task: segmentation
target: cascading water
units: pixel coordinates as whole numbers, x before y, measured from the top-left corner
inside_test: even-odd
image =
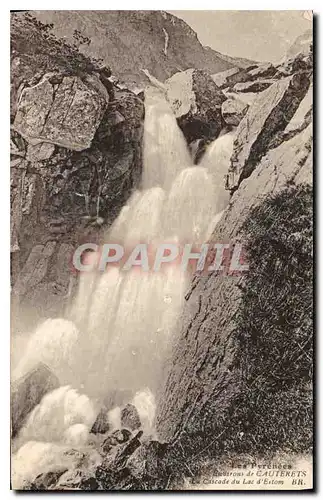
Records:
[[[154,400],[164,364],[177,331],[176,325],[180,316],[189,275],[174,264],[159,272],[136,270],[125,272],[114,267],[103,273],[92,272],[81,273],[77,295],[66,319],[47,319],[32,335],[26,350],[13,373],[13,379],[20,377],[39,361],[45,362],[59,378],[62,387],[45,397],[30,415],[17,440],[20,450],[16,453],[13,462],[17,477],[21,478],[20,464],[22,455],[32,448],[34,453],[43,453],[46,442],[33,445],[33,441],[50,441],[56,448],[57,461],[61,460],[63,448],[71,444],[81,447],[86,445],[91,424],[109,394],[124,390],[131,391],[137,408],[146,416],[147,428],[153,428]],[[223,187],[223,178],[228,168],[233,142],[233,132],[222,136],[210,145],[199,166],[194,166],[184,137],[168,104],[160,91],[152,88],[146,91],[145,104],[146,109],[144,137],[144,167],[141,191],[136,191],[106,234],[105,242],[119,242],[130,249],[137,243],[149,243],[153,249],[159,242],[203,243],[211,233],[228,201],[228,194]],[[113,422],[118,413],[117,409],[110,414]],[[47,435],[44,429],[47,424],[51,430]]]

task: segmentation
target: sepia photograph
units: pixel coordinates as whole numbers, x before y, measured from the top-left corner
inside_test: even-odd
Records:
[[[313,333],[314,327],[313,272],[313,24],[316,20],[312,10],[23,10],[10,12],[10,489],[18,491],[310,491],[314,488],[313,459]]]

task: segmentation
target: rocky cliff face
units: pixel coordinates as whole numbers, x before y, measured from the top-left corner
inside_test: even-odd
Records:
[[[257,453],[266,447],[271,450],[308,451],[312,446],[310,413],[312,402],[311,374],[312,310],[312,111],[312,53],[305,53],[285,62],[285,69],[293,67],[288,76],[281,71],[280,75],[266,91],[259,93],[238,126],[227,186],[233,193],[230,203],[216,227],[210,242],[241,242],[249,256],[249,271],[245,275],[231,276],[213,272],[205,276],[195,276],[186,297],[186,303],[182,318],[182,330],[170,364],[169,374],[161,392],[158,420],[158,429],[162,438],[173,443],[174,460],[181,456],[188,460],[198,454],[201,460],[232,451]],[[300,397],[303,405],[300,411],[295,403]],[[262,146],[253,146],[260,140]]]
[[[14,303],[21,312],[33,309],[33,321],[51,314],[57,314],[62,308],[71,289],[71,258],[73,246],[86,239],[96,239],[115,217],[135,186],[140,182],[142,165],[141,154],[144,112],[144,102],[130,91],[116,87],[108,79],[111,71],[107,67],[99,69],[94,62],[86,58],[75,49],[51,37],[31,19],[14,18],[12,24],[12,76],[11,201],[11,231],[12,277]]]

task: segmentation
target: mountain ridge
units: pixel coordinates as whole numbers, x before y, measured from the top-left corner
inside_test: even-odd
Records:
[[[87,56],[101,59],[111,68],[113,75],[132,88],[149,82],[141,70],[146,69],[159,80],[164,81],[175,73],[192,67],[206,71],[210,74],[221,72],[236,66],[244,68],[255,62],[227,56],[201,44],[195,31],[184,21],[165,11],[28,11],[40,21],[45,24],[53,24],[51,33],[69,43],[79,43],[79,50]],[[20,16],[23,12],[14,14]]]

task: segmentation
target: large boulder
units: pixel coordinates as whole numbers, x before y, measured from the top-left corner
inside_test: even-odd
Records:
[[[243,118],[247,112],[249,105],[237,98],[230,98],[223,102],[221,110],[223,119],[227,125],[232,126],[238,126],[240,122]]]
[[[15,437],[24,423],[29,413],[38,405],[45,394],[59,387],[59,381],[46,365],[40,363],[36,368],[29,372],[21,378],[13,382],[11,389],[11,424],[12,436]]]
[[[213,140],[218,136],[223,126],[221,114],[221,106],[226,98],[210,76],[206,72],[194,69],[191,69],[175,74],[165,82],[166,92],[166,96],[174,112],[180,127],[189,143],[199,139],[204,139]]]
[[[250,107],[246,115],[240,123],[236,133],[236,138],[234,144],[234,149],[231,160],[231,165],[228,173],[227,188],[231,190],[235,190],[244,178],[248,177],[255,167],[263,155],[267,152],[269,145],[277,133],[284,130],[290,120],[296,111],[300,103],[306,94],[310,84],[310,79],[308,74],[304,72],[283,79],[276,82],[263,92],[259,96]]]
[[[53,73],[44,75],[42,79],[35,85],[23,88],[20,93],[13,127],[18,132],[32,145],[44,142],[55,144],[72,150],[79,151],[89,148],[105,111],[109,98],[106,88],[95,75],[87,75],[82,79],[76,76],[66,76]]]

